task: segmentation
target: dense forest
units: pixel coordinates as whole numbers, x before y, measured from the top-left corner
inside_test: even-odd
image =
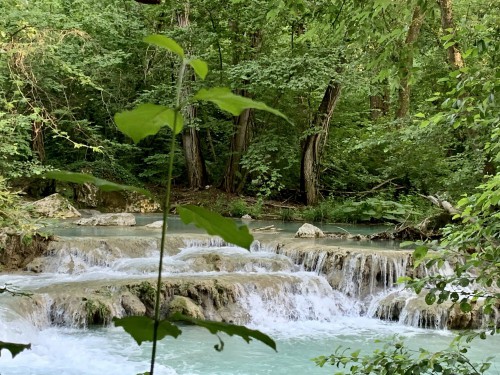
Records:
[[[320,1],[298,0],[249,1],[178,0],[150,6],[133,1],[55,0],[33,1],[1,0],[0,41],[0,169],[2,193],[7,199],[9,188],[39,197],[56,191],[55,185],[35,178],[49,169],[84,171],[112,181],[161,190],[166,184],[165,163],[171,134],[165,129],[136,145],[117,130],[112,115],[141,103],[172,104],[179,62],[169,53],[141,42],[147,34],[164,34],[178,41],[190,55],[207,61],[211,70],[204,82],[193,75],[186,78],[185,97],[202,87],[229,86],[235,93],[265,103],[285,114],[291,121],[249,108],[236,118],[209,104],[191,103],[184,109],[187,126],[177,140],[179,147],[174,172],[174,185],[195,190],[211,185],[226,192],[307,204],[318,207],[344,207],[331,218],[323,211],[310,218],[336,220],[381,218],[380,207],[392,213],[385,218],[398,218],[425,201],[421,196],[435,195],[454,201],[497,173],[500,126],[497,93],[500,82],[498,69],[500,4],[496,0]],[[356,202],[364,202],[364,214],[352,217]]]

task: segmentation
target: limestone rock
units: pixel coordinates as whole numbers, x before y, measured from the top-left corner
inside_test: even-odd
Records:
[[[295,235],[296,238],[321,238],[325,237],[325,235],[323,231],[317,227],[307,223],[304,223],[298,230]]]
[[[136,223],[135,216],[130,213],[112,213],[110,214],[105,214],[95,215],[89,218],[83,218],[75,222],[77,225],[92,226],[134,226]]]
[[[90,216],[102,214],[103,213],[98,210],[94,209],[79,209],[79,213],[80,212],[82,216]]]
[[[146,307],[141,301],[138,297],[130,293],[127,293],[122,296],[121,304],[127,315],[132,316],[144,316],[146,313]]]
[[[159,220],[149,224],[145,225],[145,227],[153,229],[161,229],[163,225],[163,220]]]
[[[175,295],[169,304],[169,313],[173,314],[177,312],[187,316],[199,319],[206,319],[200,306],[196,305],[194,301],[191,298]]]
[[[42,199],[29,204],[33,211],[39,215],[51,218],[67,218],[80,217],[81,215],[76,208],[72,206],[68,200],[57,193],[56,193]]]

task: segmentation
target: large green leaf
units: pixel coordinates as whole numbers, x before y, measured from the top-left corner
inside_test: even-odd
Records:
[[[276,351],[276,344],[272,338],[265,334],[257,330],[253,330],[246,327],[227,323],[203,320],[197,319],[177,313],[174,313],[169,319],[170,321],[177,322],[183,322],[193,324],[208,329],[213,334],[217,334],[221,332],[225,333],[230,336],[239,336],[245,340],[248,344],[253,339],[258,340]],[[224,343],[219,339],[222,345],[215,345],[215,348],[220,351],[223,347]]]
[[[200,59],[195,59],[190,61],[189,62],[189,63],[199,77],[204,80],[209,71],[208,66],[206,62]]]
[[[144,195],[150,197],[152,196],[150,192],[145,189],[132,186],[119,184],[95,177],[89,174],[72,172],[62,171],[52,171],[45,173],[42,177],[56,180],[61,181],[82,184],[87,183],[91,183],[95,185],[99,188],[104,191],[123,191],[121,190],[135,191]]]
[[[184,58],[184,51],[182,47],[178,43],[172,39],[163,35],[157,34],[153,34],[143,38],[144,42],[166,49],[178,55],[179,57]]]
[[[211,235],[218,235],[227,242],[231,243],[249,250],[250,246],[253,241],[253,237],[249,232],[248,227],[244,225],[238,227],[234,221],[228,218],[226,218],[217,213],[212,212],[203,208],[192,205],[178,206],[177,210],[184,224],[194,223],[199,228],[205,229],[206,232]]]
[[[139,346],[145,341],[153,341],[154,319],[144,316],[128,316],[130,317],[118,318],[114,318],[113,321],[116,327],[124,327],[124,330],[132,336]],[[182,332],[177,326],[165,320],[164,320],[159,323],[157,337],[159,341],[168,335],[177,338]]]
[[[201,89],[193,98],[197,100],[208,101],[212,102],[218,106],[223,110],[230,112],[232,115],[237,116],[245,109],[252,108],[266,111],[281,117],[290,123],[290,121],[284,114],[277,110],[272,108],[261,102],[255,101],[249,98],[233,94],[229,88],[214,87],[209,89]]]
[[[172,130],[174,134],[180,133],[183,126],[183,117],[179,111],[176,115],[174,110],[164,106],[147,103],[141,105],[130,111],[126,111],[115,114],[115,121],[120,131],[130,137],[136,143],[148,136],[154,135],[164,126],[169,126]],[[174,124],[174,117],[175,119],[175,127]]]
[[[21,352],[26,349],[31,349],[31,344],[22,344],[6,342],[0,341],[0,354],[1,356],[1,349],[5,349],[10,351],[13,358]]]

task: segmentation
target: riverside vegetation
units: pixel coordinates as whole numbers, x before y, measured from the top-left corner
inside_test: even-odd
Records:
[[[79,174],[59,176],[116,189],[120,183],[163,190],[172,183],[198,189],[217,182],[225,192],[255,195],[261,204],[270,198],[281,201],[282,217],[293,217],[285,202],[302,200],[309,205],[301,214],[307,218],[327,221],[404,222],[411,218],[419,222],[433,207],[423,198],[435,195],[458,203],[455,223],[445,228],[442,243],[419,243],[414,258],[430,265],[439,264],[450,257],[464,259],[455,267],[455,276],[404,281],[418,292],[427,290],[426,303],[435,304],[451,299],[466,313],[479,298],[487,301],[482,308],[486,315],[498,308],[499,215],[500,181],[498,177],[500,120],[497,96],[500,80],[497,69],[499,49],[498,28],[500,5],[495,1],[411,1],[402,3],[380,0],[364,2],[251,1],[247,2],[181,1],[146,7],[130,2],[110,2],[104,7],[94,2],[37,1],[26,3],[0,0],[0,7],[7,10],[0,26],[1,77],[0,146],[0,224],[20,230],[31,230],[29,220],[16,208],[19,197],[13,192],[23,189],[33,195],[47,194],[58,188],[51,182],[37,182],[32,178],[54,168],[94,172],[98,179]],[[228,86],[243,96],[247,105],[252,97],[270,103],[294,122],[259,114],[253,110],[269,107],[242,106],[229,117],[213,107],[186,101],[198,89],[198,100],[216,101],[231,91],[201,91],[193,73],[185,76],[175,56],[136,43],[151,31],[175,37],[216,68],[207,79],[209,84]],[[429,360],[416,361],[400,346],[363,359],[363,366],[349,364],[360,356],[337,354],[319,360],[319,364],[349,365],[351,373],[369,373],[377,370],[395,373],[472,371],[470,367],[452,370],[450,366],[462,366],[467,361],[461,352],[432,354]],[[110,114],[133,102],[139,105],[137,111],[150,118],[160,106],[144,104],[150,100],[175,106],[171,113],[161,106],[163,124],[151,119],[155,135],[132,145],[114,127]],[[207,74],[202,60],[191,60],[193,70],[200,76]],[[187,78],[182,93],[173,77]],[[1,343],[14,354],[23,348]],[[164,166],[168,160],[172,179],[165,175]],[[181,133],[181,102],[186,125]],[[137,142],[142,137],[123,131]],[[159,127],[167,122],[172,131]],[[487,366],[474,369],[481,374]]]

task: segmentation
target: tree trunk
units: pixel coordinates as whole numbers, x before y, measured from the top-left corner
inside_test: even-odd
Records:
[[[384,82],[383,92],[376,95],[371,95],[369,99],[370,99],[370,115],[372,120],[374,121],[383,116],[385,116],[388,114],[390,106],[390,95],[388,86],[388,82]]]
[[[452,0],[438,0],[439,5],[441,13],[441,23],[443,30],[451,29],[455,30],[455,26],[453,18],[452,4]],[[457,69],[462,68],[464,64],[461,53],[458,46],[458,43],[455,43],[447,48],[448,61],[453,69]]]
[[[249,145],[252,119],[253,117],[253,109],[245,109],[235,120],[234,133],[231,140],[229,160],[228,160],[224,177],[222,183],[222,189],[227,192],[233,193],[237,192],[239,184],[238,177],[241,177],[242,172],[241,170],[240,163],[242,155],[247,151]],[[242,96],[248,96],[247,92],[243,92]]]
[[[244,185],[244,174],[240,165],[241,158],[247,150],[249,146],[251,137],[254,111],[253,109],[246,109],[235,119],[233,133],[231,141],[229,158],[226,167],[225,174],[221,183],[221,187],[225,192],[236,193],[241,191]],[[233,66],[243,59],[253,59],[261,45],[262,36],[259,30],[249,35],[249,41],[250,47],[249,51],[242,51],[241,48],[236,47],[233,53]],[[232,21],[231,28],[234,35],[233,43],[237,46],[242,44],[242,34],[237,23]],[[245,90],[241,90],[239,94],[246,97],[250,97],[250,94]]]
[[[396,118],[403,118],[408,115],[410,104],[410,82],[412,73],[413,61],[413,45],[417,39],[420,32],[420,29],[424,19],[424,15],[418,5],[414,10],[411,22],[405,42],[405,45],[403,49],[401,62],[402,66],[400,72],[400,86],[398,96],[398,107],[396,111]]]
[[[182,142],[185,159],[189,189],[199,189],[205,187],[207,180],[205,163],[202,154],[200,144],[199,133],[194,125],[194,120],[196,116],[196,112],[195,108],[192,104],[188,104],[183,108],[184,120],[186,125],[182,133]],[[189,1],[185,1],[183,10],[177,13],[177,19],[179,27],[186,28],[190,26],[189,17],[189,12],[190,6]],[[183,92],[184,99],[191,95],[191,89],[186,81]],[[190,80],[194,80],[195,76],[191,73]]]
[[[320,163],[323,146],[327,138],[330,121],[341,93],[341,85],[338,81],[331,80],[328,85],[326,91],[316,114],[311,125],[310,130],[315,131],[308,135],[304,143],[302,151],[301,168],[301,189],[306,205],[312,205],[318,203],[319,193],[319,181]]]

